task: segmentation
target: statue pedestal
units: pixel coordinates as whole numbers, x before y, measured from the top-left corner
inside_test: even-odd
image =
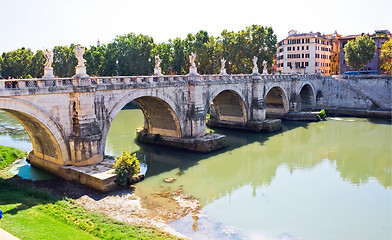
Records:
[[[163,76],[162,72],[161,74],[161,69],[159,66],[158,68],[154,68],[154,75],[157,76]]]
[[[86,74],[86,66],[77,66],[75,67],[76,71],[76,75],[73,76],[73,78],[89,78],[90,76]]]
[[[44,70],[44,76],[41,78],[46,79],[54,79],[55,77],[53,73],[53,68],[51,67],[45,67]]]
[[[219,74],[220,75],[224,75],[225,76],[229,74],[226,73],[226,69],[225,68],[221,68],[221,70]]]
[[[252,74],[259,74],[258,69],[259,68],[253,68]]]
[[[197,67],[190,67],[189,70],[189,74],[187,75],[192,76],[196,76],[201,75],[197,73]]]
[[[268,75],[268,73],[266,68],[264,68],[263,71],[262,75],[263,74],[264,75]]]

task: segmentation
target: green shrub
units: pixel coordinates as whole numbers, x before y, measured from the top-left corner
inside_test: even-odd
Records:
[[[319,119],[321,120],[325,119],[326,115],[326,113],[324,109],[321,109],[321,110],[318,115]]]
[[[115,181],[120,185],[127,185],[128,183],[128,179],[134,175],[140,172],[139,166],[139,162],[136,156],[136,153],[132,154],[124,150],[122,155],[114,159],[116,160],[116,161],[114,165],[115,172],[118,176],[117,180]]]

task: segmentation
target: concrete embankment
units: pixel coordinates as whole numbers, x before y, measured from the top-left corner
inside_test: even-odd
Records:
[[[352,76],[346,76],[338,75],[327,79],[323,79],[317,82],[316,83],[318,90],[316,94],[316,106],[312,109],[316,110],[325,109],[328,117],[329,116],[364,117],[369,118],[391,119],[392,113],[392,76],[388,75],[374,75],[370,76],[366,75]]]

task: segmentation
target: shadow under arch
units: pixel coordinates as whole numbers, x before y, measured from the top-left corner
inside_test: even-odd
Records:
[[[123,98],[121,101],[114,105],[114,106],[108,115],[105,124],[103,128],[103,132],[101,148],[101,152],[105,152],[106,141],[109,130],[115,118],[119,112],[123,109],[125,105],[132,101],[138,105],[143,113],[144,117],[144,127],[148,132],[150,134],[158,134],[166,136],[181,138],[183,134],[178,115],[174,107],[174,102],[169,98],[153,96],[131,93]]]
[[[282,88],[278,87],[279,86],[274,86],[266,92],[266,94],[264,98],[266,109],[266,117],[275,117],[279,118],[283,115],[289,111],[289,106],[287,96]]]
[[[243,99],[240,94],[236,91],[232,89],[227,89],[214,94],[211,96],[210,101],[206,107],[206,111],[211,113],[211,119],[222,121],[240,122],[243,123],[247,122],[248,118],[248,113],[247,108]]]
[[[14,117],[25,129],[29,137],[33,147],[33,151],[29,155],[30,158],[36,158],[54,163],[60,165],[72,165],[69,155],[69,147],[68,145],[62,129],[55,120],[51,117],[43,110],[38,107],[19,99],[11,98],[4,99],[0,98],[0,109]]]
[[[313,88],[309,83],[305,83],[300,89],[299,93],[301,101],[301,110],[311,109],[315,104],[315,92]]]

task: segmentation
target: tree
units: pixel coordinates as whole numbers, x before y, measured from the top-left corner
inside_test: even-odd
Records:
[[[392,63],[392,39],[390,39],[384,43],[381,47],[381,53],[379,58],[380,70],[387,74],[392,74],[392,67],[391,69]]]
[[[30,72],[31,76],[35,78],[40,78],[43,76],[44,72],[44,65],[46,61],[42,50],[38,50],[34,55],[32,58],[32,61],[29,72]]]
[[[366,66],[367,63],[372,60],[375,56],[376,45],[374,41],[370,37],[366,36],[360,36],[354,40],[348,41],[348,42],[344,47],[345,55],[345,59],[347,62],[348,66],[358,71],[358,75],[359,74],[359,70]]]
[[[151,51],[154,45],[152,38],[141,34],[137,35],[133,33],[129,33],[129,34],[116,37],[113,42],[108,44],[107,49],[105,56],[105,73],[108,75],[115,75],[117,69],[120,75],[126,76],[139,75],[144,75],[148,74],[151,70],[151,64],[148,60],[151,56]],[[118,70],[116,65],[118,59]]]
[[[186,73],[185,68],[186,65],[184,60],[185,58],[185,48],[184,41],[179,38],[175,38],[172,43],[173,50],[172,63],[173,72],[178,75],[184,74]]]
[[[86,67],[88,70],[88,74],[92,76],[105,76],[104,67],[105,62],[106,46],[102,45],[98,47],[94,46],[92,46],[88,49],[86,49],[86,51],[84,55],[84,57],[86,60]]]
[[[3,77],[5,78],[10,77],[19,78],[23,78],[29,76],[30,73],[29,73],[32,62],[33,55],[34,55],[32,51],[23,47],[23,48],[18,49],[10,52],[7,52],[2,54],[2,67],[1,65],[2,72],[1,72]]]
[[[116,161],[114,164],[113,168],[115,169],[115,173],[119,176],[118,177],[116,181],[119,185],[127,185],[130,178],[134,175],[139,173],[140,171],[139,165],[139,161],[136,156],[136,153],[131,154],[133,153],[127,152],[124,148],[123,154],[115,159]]]
[[[68,47],[69,46],[55,46],[53,51],[54,55],[53,64],[54,71],[54,75],[60,77],[69,77],[75,75],[75,67],[76,67],[78,63],[75,54],[74,50],[75,46],[76,45],[72,44]]]
[[[162,70],[162,74],[167,75],[171,74],[170,73],[170,68],[173,60],[172,57],[172,46],[170,42],[168,43],[162,43],[155,45],[151,51],[151,55],[150,57],[153,64],[155,67],[155,56],[158,55],[162,61],[160,65],[160,66]],[[153,66],[151,66],[152,70]]]

